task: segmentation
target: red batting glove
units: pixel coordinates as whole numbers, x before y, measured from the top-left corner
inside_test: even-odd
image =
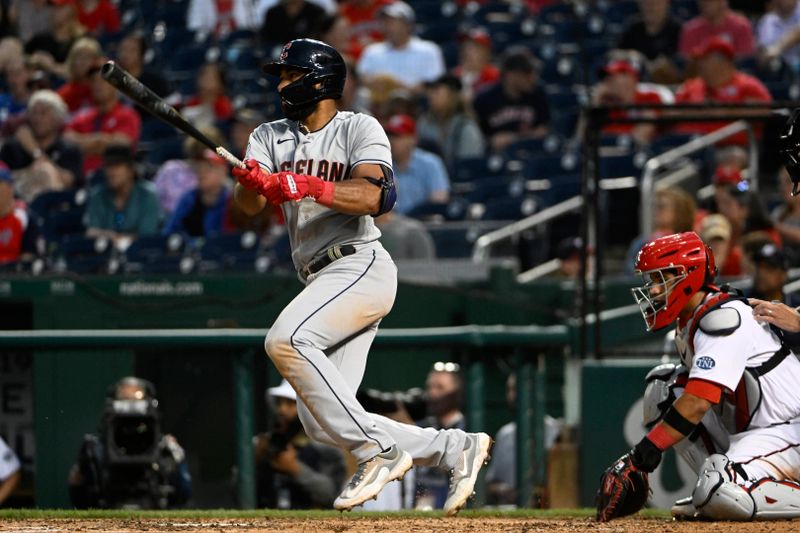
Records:
[[[296,201],[306,197],[312,197],[316,202],[329,207],[332,205],[334,196],[334,183],[325,181],[318,177],[288,172],[281,172],[272,176],[276,176],[281,191],[281,195],[285,201],[291,200]]]
[[[266,197],[270,202],[275,203],[272,198],[276,196],[277,182],[276,175],[266,173],[254,159],[249,159],[243,162],[247,168],[234,167],[231,172],[241,185]]]

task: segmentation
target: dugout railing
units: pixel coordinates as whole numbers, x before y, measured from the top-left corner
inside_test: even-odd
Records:
[[[546,460],[544,445],[545,385],[544,360],[546,352],[566,355],[573,337],[569,327],[563,325],[545,326],[466,326],[424,328],[400,328],[379,330],[375,343],[377,347],[408,347],[412,353],[415,347],[445,346],[459,349],[466,364],[465,374],[467,429],[475,431],[485,428],[485,392],[483,347],[504,347],[512,352],[517,376],[516,431],[517,456],[516,469],[518,484],[517,502],[520,507],[530,507],[534,501],[535,489],[545,484]],[[0,331],[0,351],[19,349],[54,352],[81,349],[97,350],[99,356],[103,350],[113,349],[192,348],[214,348],[231,350],[237,472],[237,499],[241,508],[254,508],[256,504],[255,470],[252,440],[254,433],[254,392],[252,371],[254,356],[263,354],[263,341],[267,331],[260,329],[148,329],[70,330],[36,330]],[[482,505],[485,500],[483,474],[477,484],[475,505]],[[60,481],[40,478],[38,473],[36,483],[52,483]]]

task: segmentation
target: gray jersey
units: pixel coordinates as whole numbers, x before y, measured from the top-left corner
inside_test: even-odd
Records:
[[[262,124],[250,136],[246,158],[257,160],[266,171],[271,173],[287,171],[316,176],[328,181],[339,181],[350,179],[352,169],[361,164],[370,163],[383,165],[391,169],[391,154],[389,141],[383,129],[375,118],[366,115],[340,111],[320,130],[306,134],[299,130],[298,122],[284,119]],[[283,202],[282,207],[289,233],[294,266],[299,270],[333,245],[349,244],[358,245],[377,240],[381,235],[370,215],[359,216],[343,214],[319,204],[309,197],[296,202]]]

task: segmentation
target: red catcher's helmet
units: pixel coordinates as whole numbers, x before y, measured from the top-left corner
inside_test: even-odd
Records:
[[[659,238],[644,245],[638,253],[635,262],[635,270],[642,275],[644,282],[642,287],[631,289],[646,322],[648,331],[658,330],[672,324],[691,297],[714,280],[716,269],[713,253],[695,232],[687,232]]]

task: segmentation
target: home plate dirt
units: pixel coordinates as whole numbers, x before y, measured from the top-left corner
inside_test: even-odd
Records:
[[[113,518],[79,519],[56,518],[50,519],[12,519],[0,520],[0,530],[24,533],[95,532],[180,532],[315,533],[404,533],[459,532],[491,533],[498,532],[532,533],[540,531],[550,533],[566,532],[663,533],[713,533],[742,532],[755,533],[800,531],[800,520],[744,523],[726,522],[677,522],[662,518],[627,518],[600,524],[589,518],[470,517],[456,518],[430,517],[402,517],[394,518],[344,515],[336,518],[293,518],[169,519],[157,518],[127,519]]]

